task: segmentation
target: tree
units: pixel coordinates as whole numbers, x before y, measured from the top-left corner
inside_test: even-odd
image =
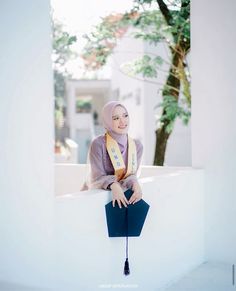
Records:
[[[53,61],[54,85],[55,103],[55,125],[56,139],[56,143],[59,143],[60,139],[60,131],[64,124],[65,99],[65,79],[71,76],[66,67],[66,65],[70,60],[74,59],[77,55],[71,48],[71,47],[77,40],[76,36],[71,36],[65,29],[62,23],[55,19],[53,21],[53,53],[52,57]]]
[[[162,107],[162,111],[156,132],[156,143],[154,161],[154,165],[163,165],[167,142],[173,130],[174,123],[177,117],[181,118],[186,125],[190,118],[191,99],[188,66],[186,58],[190,50],[190,0],[175,0],[171,1],[155,0],[135,0],[133,9],[129,12],[122,14],[111,15],[103,18],[102,23],[97,26],[95,31],[88,35],[84,35],[87,39],[87,43],[84,49],[83,57],[88,68],[93,69],[98,69],[106,63],[108,56],[110,56],[116,44],[117,39],[123,36],[131,25],[137,29],[133,36],[152,44],[156,44],[162,41],[166,43],[169,48],[171,55],[171,60],[165,60],[159,55],[146,55],[130,64],[130,70],[126,70],[127,74],[135,76],[141,75],[144,81],[149,82],[154,79],[153,83],[157,83],[158,71],[164,63],[169,63],[169,69],[165,83],[162,89],[162,101],[158,106]],[[150,10],[145,9],[145,5],[156,3],[158,9]],[[182,92],[183,99],[180,98]]]

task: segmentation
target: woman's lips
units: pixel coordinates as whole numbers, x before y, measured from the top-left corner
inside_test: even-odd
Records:
[[[123,129],[127,127],[128,126],[125,126],[121,127],[118,128]]]

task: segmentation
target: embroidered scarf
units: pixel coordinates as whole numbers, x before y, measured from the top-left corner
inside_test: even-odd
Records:
[[[120,149],[116,140],[111,137],[108,132],[105,134],[106,142],[106,147],[111,161],[118,181],[129,176],[130,175],[135,173],[137,169],[137,156],[136,145],[133,139],[129,137],[128,138],[128,165],[127,170],[126,172],[126,168]]]

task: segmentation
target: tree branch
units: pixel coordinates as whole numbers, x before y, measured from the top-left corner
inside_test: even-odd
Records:
[[[123,71],[120,68],[118,64],[114,58],[114,63],[118,66],[116,67],[111,65],[111,69],[112,68],[118,71],[122,74],[126,76],[127,77],[131,78],[135,80],[144,82],[152,84],[157,85],[163,86],[164,84],[160,82],[153,81],[141,78],[135,77],[136,76],[131,76],[127,74]],[[168,84],[165,84],[166,88],[167,86],[169,90],[171,90],[175,91],[179,94],[180,92],[181,91],[176,88]],[[164,89],[160,89],[161,91]]]
[[[156,0],[159,6],[160,10],[164,17],[168,25],[172,26],[173,25],[172,21],[173,21],[172,15],[171,15],[170,11],[167,6],[164,2],[163,0]]]

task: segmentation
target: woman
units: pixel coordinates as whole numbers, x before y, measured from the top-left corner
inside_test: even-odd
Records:
[[[116,101],[110,101],[102,108],[102,118],[106,133],[95,138],[90,146],[89,157],[91,168],[91,172],[89,184],[89,188],[99,188],[112,190],[113,202],[113,206],[114,208],[116,200],[120,208],[123,206],[127,207],[127,204],[136,203],[142,198],[142,192],[136,176],[141,160],[143,149],[143,147],[140,141],[131,139],[128,135],[129,123],[129,115],[124,105]],[[129,188],[132,188],[133,193],[129,201],[125,198],[124,191]]]

